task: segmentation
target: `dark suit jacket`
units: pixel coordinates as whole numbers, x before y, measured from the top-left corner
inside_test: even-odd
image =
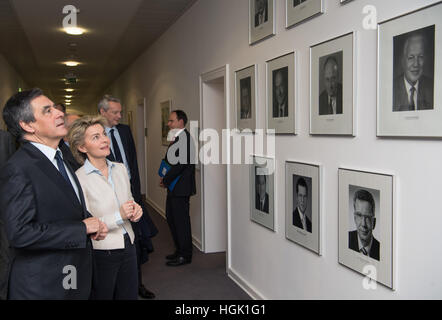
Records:
[[[434,93],[433,80],[423,75],[419,81],[419,85],[417,99],[417,103],[416,110],[424,110],[433,109],[433,101]],[[408,96],[407,90],[404,81],[404,75],[399,76],[394,79],[393,98],[393,111],[410,111],[409,101]]]
[[[258,193],[256,193],[255,200],[255,207],[256,209],[266,213],[269,213],[269,196],[266,192],[265,197],[264,206],[263,210],[260,210],[260,198]]]
[[[293,225],[301,229],[303,229],[303,227],[299,212],[297,207],[293,212]],[[307,216],[305,216],[307,231],[311,233],[312,231],[312,224],[310,220]]]
[[[6,163],[10,156],[14,153],[16,149],[15,144],[13,138],[8,132],[1,130],[0,131],[0,167]]]
[[[328,94],[326,90],[325,90],[320,94],[319,101],[319,115],[326,115],[333,114],[329,107]],[[338,83],[337,88],[336,109],[336,114],[342,114],[343,110],[343,89],[342,84]]]
[[[119,124],[116,127],[121,138],[124,150],[129,167],[131,176],[130,179],[132,195],[136,203],[137,203],[143,208],[143,215],[137,223],[131,223],[134,232],[137,239],[137,252],[139,260],[139,264],[145,263],[148,259],[148,254],[153,251],[153,247],[151,237],[155,236],[158,232],[158,230],[150,217],[141,195],[141,188],[135,143],[129,125]],[[112,161],[116,161],[112,153],[107,158]]]
[[[358,234],[356,229],[355,231],[353,231],[349,232],[349,248],[357,252],[359,252],[358,238]],[[380,244],[378,240],[376,240],[373,236],[373,240],[371,249],[369,255],[370,257],[379,261],[380,259]]]
[[[22,147],[15,153],[0,171],[0,217],[4,223],[10,246],[14,251],[14,258],[11,264],[9,282],[9,299],[88,299],[90,294],[92,275],[92,249],[91,242],[86,233],[86,226],[82,221],[91,216],[86,210],[81,187],[74,172],[70,170],[79,190],[81,201],[79,201],[73,189],[64,179],[60,173],[44,154],[30,143],[24,143]],[[72,266],[76,268],[77,281],[77,290],[64,290],[63,281],[69,274],[64,274],[63,269],[67,266]]]
[[[180,177],[173,190],[167,192],[171,195],[181,197],[191,196],[196,194],[195,169],[195,164],[191,164],[191,159],[194,159],[194,150],[193,150],[191,137],[189,132],[185,129],[178,137],[176,137],[174,142],[169,145],[166,155],[165,160],[172,167],[163,178],[163,182],[166,187],[170,185],[179,175]],[[175,150],[175,155],[179,160],[180,148],[185,148],[187,154],[184,163],[179,162],[175,164],[170,163],[173,160],[168,157],[169,149],[171,153]]]
[[[9,273],[9,265],[11,257],[9,250],[9,246],[7,238],[6,233],[2,220],[0,218],[0,300],[5,300],[7,296],[8,281]],[[15,151],[15,144],[11,135],[7,132],[0,130],[0,168],[5,164],[10,157]]]
[[[63,139],[61,139],[59,144],[59,148],[61,151],[63,156],[63,160],[69,164],[75,173],[81,166],[75,159],[70,149],[65,143]]]

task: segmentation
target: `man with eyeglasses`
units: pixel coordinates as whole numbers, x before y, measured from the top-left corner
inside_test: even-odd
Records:
[[[373,233],[376,224],[375,209],[375,202],[371,193],[366,190],[360,189],[355,192],[353,199],[354,219],[357,230],[351,231],[349,233],[349,248],[371,258],[380,261],[380,242],[374,238]]]

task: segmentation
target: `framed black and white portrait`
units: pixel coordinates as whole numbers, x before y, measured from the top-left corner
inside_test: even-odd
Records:
[[[310,130],[310,134],[352,135],[356,135],[356,86],[355,82],[356,76],[355,35],[353,32],[339,37],[310,47]]]
[[[275,168],[274,159],[266,157],[252,156],[252,165],[250,165],[250,203],[251,211],[250,216],[251,220],[269,229],[274,231],[274,197],[275,193],[274,176],[274,172]]]
[[[294,51],[292,53],[267,61],[267,129],[274,129],[276,134],[296,134],[296,104],[297,96],[295,92],[296,81],[295,58],[296,57]]]
[[[442,15],[442,4],[438,3],[411,13],[382,22],[378,25],[378,91],[377,114],[377,136],[442,137],[442,105],[442,91],[436,89],[442,86],[442,62],[440,58],[442,51],[441,27]]]
[[[249,0],[249,44],[253,44],[275,34],[275,0]]]
[[[323,2],[323,0],[286,0],[286,28],[288,28],[298,24],[306,20],[314,17],[318,15],[323,13],[325,9]]]
[[[161,115],[161,129],[162,135],[161,133],[162,139],[162,145],[167,147],[170,143],[170,141],[168,141],[168,135],[169,131],[168,122],[169,116],[171,112],[172,101],[171,100],[167,100],[160,103]]]
[[[255,131],[257,118],[256,105],[256,81],[257,67],[255,65],[236,71],[235,75],[236,99],[236,118],[237,128],[240,130],[249,129]]]
[[[321,175],[321,168],[319,165],[296,162],[286,161],[286,171],[285,175],[286,179],[286,238],[320,255],[321,253],[321,217],[320,212],[321,207],[320,203]]]
[[[344,265],[394,290],[395,286],[395,247],[394,238],[395,234],[394,211],[394,175],[383,174],[347,169],[339,169],[339,263]]]

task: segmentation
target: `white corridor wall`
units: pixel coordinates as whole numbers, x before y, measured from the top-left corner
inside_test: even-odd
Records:
[[[250,221],[249,216],[249,184],[248,167],[244,165],[230,166],[230,259],[229,270],[234,278],[248,289],[254,297],[268,299],[391,299],[442,298],[442,257],[439,243],[442,214],[439,199],[442,188],[442,175],[440,163],[442,158],[442,141],[438,139],[389,139],[376,137],[376,74],[377,30],[363,30],[362,23],[364,6],[373,5],[377,7],[378,21],[383,21],[436,2],[427,0],[354,0],[344,5],[338,0],[325,0],[326,13],[289,30],[285,29],[285,0],[276,0],[276,35],[253,46],[248,45],[248,0],[200,0],[187,12],[115,81],[109,91],[118,93],[127,101],[135,101],[142,96],[147,98],[148,141],[147,145],[148,199],[160,209],[164,208],[165,192],[158,187],[157,167],[165,151],[161,145],[160,112],[159,103],[172,98],[174,108],[183,108],[192,120],[199,120],[199,75],[224,65],[230,64],[230,83],[234,84],[234,71],[254,64],[258,64],[258,128],[265,128],[265,61],[295,50],[297,54],[298,82],[298,106],[297,123],[300,133],[296,136],[276,136],[276,158],[275,233]],[[376,290],[363,290],[363,276],[338,264],[338,167],[358,168],[394,174],[397,180],[396,200],[397,290],[392,291],[380,285]],[[357,137],[309,136],[309,46],[350,32],[357,31],[357,128]],[[320,257],[285,239],[284,216],[285,212],[284,163],[288,159],[322,164],[323,169],[323,189],[322,207],[323,229],[322,239],[323,255]],[[231,86],[229,125],[234,128],[235,91]],[[199,199],[192,199],[192,223],[199,224]],[[198,225],[194,227],[194,237],[198,239]]]

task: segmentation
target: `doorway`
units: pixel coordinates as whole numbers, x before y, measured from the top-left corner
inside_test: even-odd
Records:
[[[201,227],[203,252],[208,253],[224,252],[228,251],[228,166],[222,163],[222,159],[227,155],[222,155],[223,149],[222,145],[223,129],[228,128],[229,109],[228,64],[226,66],[204,74],[200,78],[200,92],[201,96],[200,115],[200,126],[201,130],[211,129],[217,132],[218,137],[218,143],[211,143],[210,138],[205,142],[201,142],[201,144],[209,143],[213,146],[218,145],[217,150],[211,150],[211,153],[200,152],[201,174],[201,216],[202,220]],[[218,163],[206,163],[210,155],[213,161],[217,159],[213,155],[213,151],[218,153]],[[223,150],[229,150],[230,146]]]

